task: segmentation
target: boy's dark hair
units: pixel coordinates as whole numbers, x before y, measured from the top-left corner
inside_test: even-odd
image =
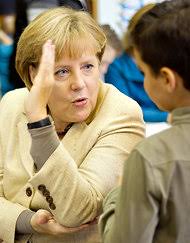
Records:
[[[186,89],[190,90],[190,34],[189,30],[190,22],[190,0],[173,0],[171,1],[167,1],[157,4],[151,9],[143,15],[132,32],[131,34],[132,42],[134,43],[134,47],[139,51],[144,62],[148,64],[151,68],[155,75],[158,75],[161,68],[165,66],[171,69],[180,75],[183,80],[184,86]]]

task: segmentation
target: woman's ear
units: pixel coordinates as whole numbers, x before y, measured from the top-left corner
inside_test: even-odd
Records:
[[[35,66],[30,65],[29,68],[29,72],[31,81],[33,84],[33,81],[36,75],[36,68],[33,67]]]
[[[177,77],[175,72],[169,68],[167,67],[163,67],[160,69],[160,73],[164,83],[162,83],[166,86],[165,87],[169,93],[173,92],[176,89],[177,85]]]

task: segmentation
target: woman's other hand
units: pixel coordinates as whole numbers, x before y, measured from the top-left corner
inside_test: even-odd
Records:
[[[49,212],[45,210],[41,209],[40,209],[32,216],[31,221],[31,225],[34,230],[39,233],[47,234],[52,235],[59,235],[63,234],[76,232],[88,227],[88,224],[80,225],[82,226],[72,228],[68,227],[65,227],[57,222],[53,217],[53,215]]]
[[[40,62],[39,67],[34,68],[33,66],[30,66],[30,74],[33,85],[32,86],[29,94],[25,103],[25,109],[27,117],[29,122],[34,122],[42,119],[46,117],[47,115],[47,105],[49,98],[51,94],[54,83],[54,76],[55,54],[55,46],[53,45],[51,40],[48,40],[43,46],[42,50],[42,54]]]

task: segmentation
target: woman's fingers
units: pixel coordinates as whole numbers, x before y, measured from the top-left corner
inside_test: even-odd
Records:
[[[90,224],[84,224],[80,226],[76,227],[66,227],[59,224],[57,228],[57,231],[62,234],[64,234],[76,232],[84,229],[90,226],[88,225]]]
[[[51,40],[47,40],[43,46],[42,50],[42,54],[38,71],[37,75],[34,81],[35,84],[43,86],[52,86],[54,81],[54,74],[55,56],[55,44],[54,46]]]
[[[42,50],[42,54],[39,68],[38,73],[39,75],[43,75],[47,76],[47,74],[48,74],[52,75],[54,72],[55,56],[55,44],[54,46],[51,40],[47,40],[43,46]]]
[[[38,70],[36,75],[33,80],[33,85],[31,89],[27,99],[25,103],[25,109],[27,116],[29,122],[34,122],[42,119],[46,117],[47,115],[47,106],[55,81],[54,76],[55,54],[55,45],[53,45],[52,41],[48,39],[43,46],[42,50],[42,54]]]

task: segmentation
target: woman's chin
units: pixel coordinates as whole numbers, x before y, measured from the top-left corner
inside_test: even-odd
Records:
[[[75,116],[70,120],[75,123],[79,123],[85,121],[89,116],[89,114],[79,114]]]

